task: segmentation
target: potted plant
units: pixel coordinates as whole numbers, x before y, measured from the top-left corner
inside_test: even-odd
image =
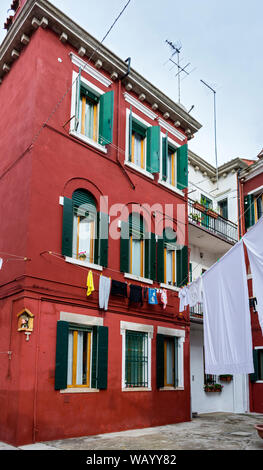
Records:
[[[201,216],[197,214],[191,213],[190,215],[193,221],[199,225],[201,224],[201,220],[202,220]]]
[[[219,376],[220,381],[231,382],[233,378],[233,375],[229,374],[224,374]]]
[[[78,256],[78,257],[81,261],[85,261],[86,260],[86,256],[85,252],[80,252]]]
[[[207,215],[213,218],[217,219],[218,217],[218,213],[214,210],[210,208],[208,208],[206,212]]]
[[[204,391],[207,392],[221,392],[223,387],[223,385],[219,384],[215,383],[217,384],[205,384],[204,387]]]
[[[196,200],[193,205],[195,209],[196,209],[202,212],[205,212],[206,209],[204,204],[203,206],[202,199],[201,202],[200,202]]]

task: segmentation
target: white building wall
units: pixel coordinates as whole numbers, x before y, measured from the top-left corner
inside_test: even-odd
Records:
[[[191,360],[190,364],[191,384],[191,401],[192,413],[196,412],[200,414],[204,413],[219,412],[223,412],[244,413],[248,411],[247,377],[244,375],[234,375],[232,382],[221,382],[217,377],[217,383],[220,383],[224,386],[221,392],[215,392],[206,393],[203,388],[204,386],[204,369],[203,346],[203,330],[202,325],[195,324],[191,324],[190,333],[190,354]]]
[[[200,201],[202,194],[207,197],[213,201],[213,207],[216,211],[218,208],[218,202],[224,199],[228,198],[228,219],[233,222],[237,224],[237,177],[236,172],[232,173],[233,172],[228,173],[225,177],[223,176],[219,178],[218,183],[218,190],[217,188],[217,184],[212,182],[210,178],[204,175],[200,170],[196,170],[192,165],[189,165],[189,198],[195,201],[196,200]]]

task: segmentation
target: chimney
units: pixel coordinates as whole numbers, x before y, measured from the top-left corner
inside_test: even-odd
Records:
[[[10,15],[6,20],[4,25],[4,29],[9,30],[11,26],[12,25],[19,14],[21,10],[25,4],[27,0],[13,0],[9,10],[13,10],[14,11],[14,15]]]

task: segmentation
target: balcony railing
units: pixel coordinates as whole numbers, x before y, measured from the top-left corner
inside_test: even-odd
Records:
[[[205,229],[215,235],[219,236],[229,242],[234,243],[238,242],[238,230],[237,225],[218,214],[204,207],[190,199],[188,199],[188,213],[189,221],[195,225]]]
[[[199,303],[195,305],[197,306],[191,307],[190,308],[190,318],[203,318],[203,304],[201,303]]]

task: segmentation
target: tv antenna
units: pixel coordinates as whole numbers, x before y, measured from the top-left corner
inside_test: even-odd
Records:
[[[178,103],[180,103],[181,97],[181,75],[183,72],[186,76],[184,78],[189,75],[194,69],[188,72],[187,68],[190,66],[190,62],[183,66],[180,65],[180,55],[182,47],[181,43],[180,42],[174,43],[170,41],[166,40],[165,42],[169,45],[172,51],[172,55],[171,56],[166,63],[170,61],[170,62],[174,63],[171,69],[175,66],[177,67],[177,72],[175,76],[178,80]]]

